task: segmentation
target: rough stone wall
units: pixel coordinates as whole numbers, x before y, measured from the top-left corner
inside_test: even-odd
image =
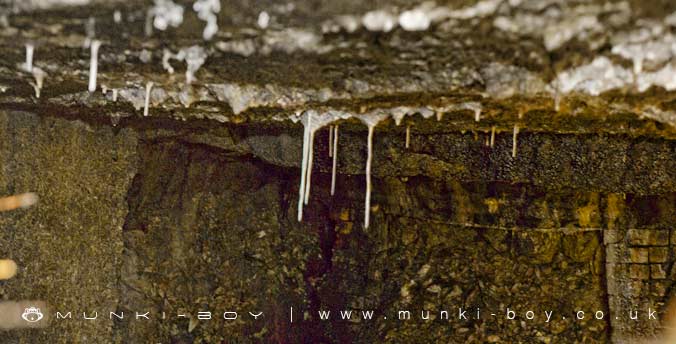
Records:
[[[0,256],[14,259],[21,268],[16,278],[0,283],[0,296],[3,300],[40,299],[48,301],[50,305],[73,311],[73,317],[80,316],[84,312],[115,308],[120,297],[118,283],[122,259],[120,253],[123,247],[122,228],[127,211],[126,194],[137,167],[136,156],[136,133],[128,129],[114,131],[109,127],[92,126],[80,121],[70,121],[59,118],[12,111],[0,111],[0,166],[0,193],[4,195],[32,191],[41,197],[38,205],[29,209],[4,213],[0,219]],[[101,338],[111,338],[113,323],[97,322],[84,326],[76,321],[57,321],[49,329],[18,332],[2,332],[0,343],[70,343],[74,338],[94,342]]]
[[[388,177],[376,180],[373,226],[365,231],[361,225],[362,176],[341,175],[339,196],[328,196],[329,175],[315,173],[313,193],[302,224],[295,222],[295,199],[297,191],[297,170],[269,165],[252,158],[194,144],[158,142],[142,146],[143,161],[130,193],[130,216],[125,226],[125,267],[122,282],[124,308],[195,313],[201,309],[242,311],[241,322],[174,320],[148,325],[130,322],[117,329],[124,342],[141,337],[156,341],[213,342],[236,339],[246,341],[259,336],[269,341],[294,342],[305,341],[348,342],[352,339],[395,342],[428,341],[478,342],[533,339],[551,343],[557,338],[587,342],[606,342],[607,322],[588,320],[575,324],[570,316],[576,309],[608,311],[605,296],[602,235],[587,213],[580,215],[575,212],[598,200],[598,194],[581,192],[549,196],[542,190],[534,191],[529,186],[456,180],[423,176],[404,178]],[[319,321],[316,311],[345,309],[377,310],[375,321]],[[539,311],[538,320],[521,323],[503,319],[507,307],[522,314],[530,309]],[[485,312],[482,319],[457,320],[458,307]],[[289,323],[288,308],[292,306],[307,313],[308,319],[295,325]],[[259,310],[269,314],[257,322],[248,318],[245,312]],[[544,323],[544,309],[555,309],[558,314],[551,324]],[[401,309],[412,311],[412,321],[393,320]],[[438,320],[440,310],[450,311],[451,321]],[[430,311],[433,320],[421,320],[421,311]],[[562,217],[553,220],[550,212]]]
[[[517,158],[511,158],[511,135],[499,132],[494,148],[486,146],[481,134],[453,132],[415,133],[409,149],[404,149],[402,131],[385,123],[376,134],[371,228],[363,230],[365,132],[346,125],[341,134],[337,195],[329,196],[330,176],[326,130],[317,135],[312,192],[302,224],[296,221],[300,150],[299,127],[231,126],[216,129],[122,128],[18,112],[5,112],[2,118],[3,135],[12,143],[2,146],[2,179],[5,194],[33,190],[42,197],[38,206],[2,217],[1,255],[15,259],[23,268],[17,278],[0,285],[3,299],[41,298],[62,309],[103,312],[101,322],[59,321],[42,331],[10,332],[2,343],[72,342],[73,338],[125,343],[141,339],[178,343],[231,341],[248,342],[350,341],[355,338],[368,341],[541,342],[634,342],[636,336],[652,337],[660,330],[660,322],[645,321],[645,307],[654,307],[661,314],[672,293],[675,149],[673,141],[638,137],[521,133]],[[373,321],[319,321],[317,310],[375,310]],[[167,313],[168,320],[140,321],[108,321],[108,311],[146,311]],[[239,312],[238,321],[198,321],[194,315],[200,310]],[[481,309],[483,319],[457,320],[457,308]],[[632,321],[624,312],[639,306],[641,321]],[[401,309],[412,311],[411,321],[393,320]],[[504,320],[506,308],[516,311],[521,321]],[[296,308],[297,322],[289,324],[288,307]],[[545,323],[543,310],[555,310],[551,323]],[[534,321],[522,319],[526,310],[537,311]],[[449,310],[451,321],[439,320],[441,310]],[[258,321],[248,317],[248,311],[265,313]],[[573,319],[577,310],[585,311],[585,321]],[[604,312],[604,320],[592,319],[595,311]],[[431,320],[421,320],[422,311],[430,311]],[[178,319],[176,313],[192,314],[192,318]]]

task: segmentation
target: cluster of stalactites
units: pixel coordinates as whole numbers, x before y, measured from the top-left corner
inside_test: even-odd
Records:
[[[417,113],[426,118],[430,118],[436,113],[439,120],[441,110],[435,111],[425,108],[417,108],[399,107],[386,110],[377,110],[362,114],[352,114],[340,111],[329,111],[321,114],[314,110],[297,113],[290,118],[294,121],[299,121],[304,125],[301,173],[298,201],[298,221],[302,221],[304,206],[308,204],[310,195],[314,150],[314,140],[316,132],[323,127],[329,126],[329,135],[328,154],[332,159],[331,188],[331,195],[335,195],[339,136],[337,121],[354,117],[358,119],[368,127],[367,143],[367,156],[365,170],[365,179],[364,228],[368,228],[370,223],[370,209],[372,185],[371,180],[371,175],[373,155],[373,138],[376,126],[385,119],[392,117],[396,125],[400,125],[405,116]],[[479,121],[481,116],[481,103],[466,103],[460,105],[452,106],[448,109],[456,110],[460,109],[473,110],[475,121]],[[512,157],[516,157],[517,149],[517,136],[520,128],[516,124],[513,129]],[[493,148],[495,141],[496,127],[492,126],[486,144]],[[406,149],[410,146],[411,125],[406,125]]]

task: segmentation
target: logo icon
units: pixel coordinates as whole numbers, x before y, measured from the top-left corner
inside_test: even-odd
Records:
[[[30,308],[26,308],[21,316],[24,320],[33,323],[40,321],[43,317],[43,315],[40,310],[39,308],[33,307],[28,307]]]

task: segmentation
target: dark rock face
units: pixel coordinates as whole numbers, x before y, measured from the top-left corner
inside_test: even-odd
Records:
[[[338,196],[328,196],[329,176],[316,174],[314,192],[303,223],[296,223],[294,206],[297,189],[297,169],[280,168],[246,156],[234,156],[202,146],[162,142],[143,145],[141,169],[130,191],[130,213],[125,226],[125,259],[122,280],[124,306],[160,311],[235,310],[243,313],[241,321],[203,321],[188,335],[189,320],[149,326],[128,323],[118,328],[124,342],[139,337],[162,341],[179,338],[211,342],[236,338],[263,338],[267,340],[344,342],[356,337],[367,341],[470,340],[484,341],[492,335],[523,338],[560,336],[564,338],[605,340],[607,325],[605,321],[582,322],[589,333],[577,333],[570,317],[547,326],[544,321],[521,332],[519,322],[504,320],[458,320],[458,308],[504,313],[509,308],[521,312],[545,306],[570,315],[579,307],[607,312],[604,295],[603,238],[600,231],[599,194],[581,192],[547,197],[544,190],[534,191],[527,186],[419,176],[406,178],[382,177],[375,184],[373,226],[367,230],[361,228],[362,177],[341,175]],[[378,315],[374,320],[328,322],[317,319],[317,310],[331,310],[336,313],[345,305],[357,310],[375,310]],[[291,325],[288,320],[289,307],[307,311],[310,319]],[[245,312],[263,310],[267,316],[258,321],[252,320]],[[401,309],[411,311],[411,320],[393,320]],[[576,215],[577,207],[591,207],[590,215]],[[422,320],[423,311],[429,311],[437,320]],[[450,320],[438,320],[441,310],[449,313]],[[556,212],[562,219],[552,219],[549,212]],[[564,307],[565,300],[575,300]],[[180,328],[175,335],[170,328]],[[558,230],[568,226],[568,232]]]
[[[674,214],[674,144],[670,141],[609,137],[536,134],[522,135],[519,155],[512,161],[510,140],[500,133],[492,150],[470,134],[452,133],[415,136],[408,151],[403,146],[403,135],[385,130],[376,134],[371,228],[363,230],[364,163],[364,132],[343,132],[336,196],[329,196],[330,175],[323,130],[317,137],[312,193],[302,223],[295,221],[299,171],[297,162],[270,159],[281,141],[295,140],[299,130],[230,128],[230,134],[202,132],[200,138],[223,143],[218,147],[197,142],[194,136],[159,130],[116,130],[99,125],[14,112],[4,114],[3,132],[15,142],[3,150],[7,193],[30,189],[42,192],[40,207],[15,213],[3,220],[3,252],[24,266],[20,277],[2,286],[3,295],[10,298],[43,297],[55,307],[77,313],[99,311],[102,319],[90,323],[80,318],[57,321],[41,332],[10,332],[11,341],[68,341],[78,335],[125,343],[140,338],[163,342],[275,341],[280,342],[318,341],[343,342],[358,338],[369,341],[476,341],[523,340],[600,342],[654,333],[660,322],[628,320],[620,311],[639,305],[661,310],[670,295]],[[321,321],[317,311],[330,309],[336,317],[343,308],[376,312],[373,320]],[[153,320],[166,313],[166,321],[110,320],[108,312],[151,312]],[[213,320],[196,320],[198,311],[213,311]],[[238,312],[238,320],[223,320],[223,312]],[[398,320],[400,310],[410,311],[411,320]],[[517,312],[517,320],[506,320],[507,309]],[[458,307],[467,311],[468,320],[458,319]],[[296,322],[289,323],[290,306],[296,310]],[[583,321],[573,318],[580,309],[587,315]],[[534,320],[525,319],[528,309],[537,313]],[[593,319],[597,310],[607,316],[602,320]],[[256,321],[248,312],[265,314]],[[546,310],[555,311],[547,324]],[[177,318],[175,314],[188,314],[193,318]],[[300,155],[297,143],[290,151]],[[607,314],[622,316],[611,321]]]

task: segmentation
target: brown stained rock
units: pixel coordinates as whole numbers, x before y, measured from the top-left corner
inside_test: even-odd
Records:
[[[0,295],[11,300],[30,299],[44,299],[49,306],[45,311],[55,312],[57,308],[81,318],[82,312],[102,311],[117,308],[121,291],[117,288],[123,247],[122,228],[128,209],[125,199],[131,180],[137,169],[136,153],[137,133],[127,129],[115,133],[108,127],[93,127],[81,122],[74,122],[52,117],[46,118],[23,112],[0,112],[0,131],[3,137],[11,139],[12,144],[3,143],[0,153],[3,168],[0,177],[3,194],[31,191],[39,194],[40,202],[35,207],[6,214],[0,221],[0,256],[13,258],[20,268],[16,278],[0,285]],[[2,336],[10,342],[65,342],[75,337],[112,338],[114,325],[110,322],[93,322],[86,327],[75,321],[54,322],[46,331],[11,332]]]

